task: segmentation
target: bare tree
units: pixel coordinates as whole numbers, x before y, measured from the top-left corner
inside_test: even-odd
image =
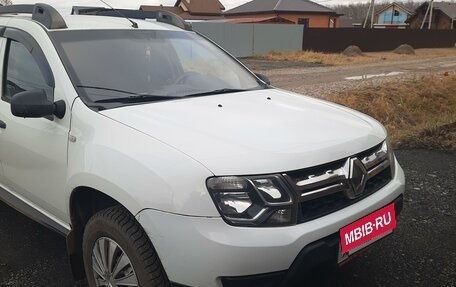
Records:
[[[0,0],[0,4],[3,5],[11,5],[12,3],[12,1],[10,0]]]

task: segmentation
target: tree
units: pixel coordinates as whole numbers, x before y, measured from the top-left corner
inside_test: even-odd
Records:
[[[10,0],[0,0],[0,4],[3,5],[11,5],[12,3],[12,1]]]

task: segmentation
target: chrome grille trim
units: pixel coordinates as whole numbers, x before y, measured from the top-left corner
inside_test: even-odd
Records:
[[[325,171],[323,174],[313,174],[308,176],[308,179],[302,180],[296,183],[296,189],[299,190],[306,190],[314,188],[312,187],[317,187],[321,185],[324,183],[329,184],[333,182],[337,182],[342,180],[346,178],[346,174],[347,172],[344,165],[344,167],[339,168],[334,170],[329,170]]]
[[[340,182],[335,184],[325,187],[312,191],[304,193],[301,194],[300,202],[307,201],[314,199],[320,198],[320,197],[332,194],[345,191],[348,187],[346,183]]]
[[[369,170],[368,171],[368,179],[370,179],[374,177],[390,166],[390,163],[388,159],[384,160],[381,163]]]
[[[384,142],[379,149],[373,152],[373,153],[363,157],[361,160],[367,170],[369,170],[373,167],[382,162],[386,160],[388,160],[388,150],[386,142]]]
[[[301,172],[297,171],[283,174],[284,177],[298,194],[298,198],[301,203],[339,193],[347,194],[352,187],[349,180],[350,159],[359,158],[367,171],[367,180],[374,179],[378,175],[390,167],[386,142],[385,142],[367,151],[332,164],[325,165],[315,168],[308,169]],[[289,175],[294,173],[294,176]]]

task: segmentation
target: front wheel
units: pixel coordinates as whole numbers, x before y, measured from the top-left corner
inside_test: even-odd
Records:
[[[83,253],[85,269],[88,283],[90,287],[122,287],[126,286],[159,287],[169,287],[170,285],[165,272],[156,252],[153,247],[146,233],[132,215],[124,208],[120,206],[110,207],[95,214],[88,222],[85,229],[83,239]]]

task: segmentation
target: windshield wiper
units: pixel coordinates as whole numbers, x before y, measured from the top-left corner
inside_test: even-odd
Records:
[[[99,100],[95,100],[94,103],[128,103],[147,102],[162,101],[175,99],[179,97],[160,95],[151,95],[139,94],[132,92],[109,88],[104,87],[88,86],[77,86],[78,88],[91,89],[110,91],[132,95],[127,97],[115,97],[104,99]]]
[[[137,95],[137,93],[131,92],[115,89],[104,87],[88,86],[78,85],[77,87],[79,88],[88,89],[103,90],[117,92],[125,94]]]
[[[101,87],[87,86],[78,86],[79,88],[104,90],[117,92],[132,95],[127,97],[116,97],[98,100],[94,101],[94,103],[128,103],[147,102],[164,101],[169,100],[186,98],[193,97],[199,97],[211,95],[240,92],[248,91],[250,90],[244,89],[232,89],[230,88],[218,89],[206,92],[202,92],[193,94],[186,95],[182,97],[171,96],[159,95],[148,95],[138,94],[130,92],[114,89]]]
[[[225,88],[223,89],[219,89],[206,92],[191,94],[185,96],[182,98],[195,97],[206,96],[211,95],[215,95],[229,93],[234,93],[239,92],[250,91],[246,89],[233,89]]]
[[[168,100],[177,99],[181,97],[164,96],[160,95],[133,95],[128,97],[123,97],[104,99],[94,101],[94,103],[128,103],[147,102],[165,101]]]

